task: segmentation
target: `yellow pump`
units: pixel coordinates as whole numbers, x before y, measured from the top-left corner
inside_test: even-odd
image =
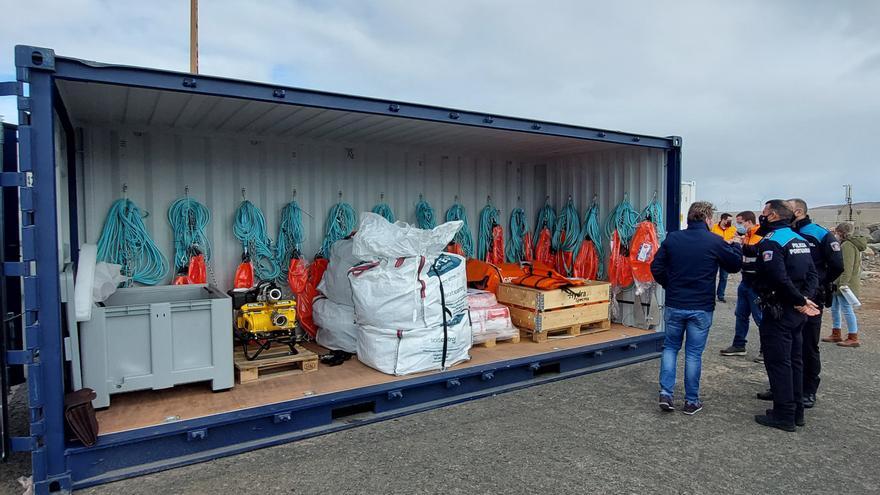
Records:
[[[241,306],[237,319],[237,327],[247,332],[258,334],[268,332],[292,330],[296,325],[296,303],[292,300],[279,300],[274,302],[270,301],[265,301],[248,303]]]

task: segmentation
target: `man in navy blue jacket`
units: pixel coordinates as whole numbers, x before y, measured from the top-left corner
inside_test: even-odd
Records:
[[[666,291],[664,316],[665,330],[665,339],[661,362],[659,407],[665,411],[674,411],[673,389],[675,385],[676,365],[678,353],[685,341],[685,401],[683,412],[691,416],[703,408],[699,396],[699,386],[703,353],[712,321],[715,304],[715,277],[719,267],[730,274],[740,272],[742,265],[741,241],[738,237],[729,242],[710,232],[714,211],[713,204],[706,202],[696,202],[690,206],[687,217],[688,229],[669,233],[655,256],[651,268],[654,278]]]

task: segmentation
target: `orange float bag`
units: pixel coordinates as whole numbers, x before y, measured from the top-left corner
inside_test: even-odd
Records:
[[[534,260],[533,238],[531,233],[529,232],[523,236],[523,261],[526,261],[530,262]]]
[[[191,258],[188,270],[188,280],[190,284],[203,284],[207,283],[207,271],[205,258],[203,254],[199,254]]]
[[[233,287],[237,289],[251,289],[254,285],[254,279],[253,268],[249,257],[245,257],[235,271]]]
[[[486,261],[494,265],[499,265],[505,262],[503,231],[502,227],[499,224],[492,227],[492,239],[490,248],[487,253]]]
[[[598,275],[599,261],[593,242],[588,239],[583,240],[574,263],[573,276],[590,280],[596,280]]]
[[[498,287],[502,281],[502,273],[498,266],[482,261],[475,259],[467,259],[466,264],[466,269],[467,283],[468,287],[495,293],[497,292]]]
[[[308,265],[304,259],[300,258],[291,258],[288,271],[288,281],[292,294],[299,294],[303,292],[308,282]]]
[[[459,255],[459,256],[466,257],[466,256],[462,247],[460,244],[454,242],[450,242],[447,246],[445,250],[447,252]]]
[[[308,281],[303,291],[297,295],[297,317],[304,331],[313,337],[317,334],[317,326],[313,319],[313,299],[321,293],[317,289],[329,262],[326,258],[317,258],[309,267]]]
[[[639,223],[631,243],[631,247],[629,255],[629,261],[632,269],[633,279],[636,286],[636,294],[639,295],[651,289],[654,285],[654,279],[650,269],[653,260],[659,247],[659,241],[655,227],[653,223],[649,221],[644,221]]]
[[[625,247],[621,245],[618,232],[616,230],[612,235],[609,258],[609,281],[612,287],[612,292],[616,288],[618,292],[629,287],[633,284],[633,275],[629,260],[628,254],[625,250]]]
[[[556,271],[551,269],[545,270],[541,270],[529,265],[524,265],[525,274],[521,277],[514,279],[511,283],[522,286],[544,290],[553,290],[567,287],[584,285],[584,281],[577,279],[569,279]]]
[[[551,246],[552,234],[549,228],[545,227],[540,231],[536,245],[535,244],[534,260],[551,266],[555,264],[554,257],[552,253]]]

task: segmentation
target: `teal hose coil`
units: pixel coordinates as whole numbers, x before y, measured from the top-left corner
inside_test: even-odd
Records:
[[[492,229],[496,224],[500,224],[499,211],[489,203],[481,210],[478,228],[479,233],[478,235],[477,258],[485,261],[492,242]]]
[[[434,217],[434,211],[430,204],[421,197],[416,206],[416,223],[419,229],[432,229],[436,227],[436,221]]]
[[[551,245],[554,251],[558,253],[565,252],[571,252],[573,260],[579,248],[581,240],[581,236],[580,232],[581,226],[580,217],[571,197],[569,197],[566,205],[559,213],[556,219],[555,228],[552,236]],[[565,266],[566,273],[563,275],[571,275],[574,266]]]
[[[534,247],[537,247],[539,239],[540,233],[546,226],[551,234],[554,232],[556,220],[556,211],[549,202],[549,196],[545,201],[544,205],[538,212],[535,229],[533,237]]]
[[[391,223],[395,223],[395,216],[391,207],[386,203],[379,203],[373,207],[372,212],[380,215]]]
[[[606,280],[607,278],[605,259],[605,253],[601,227],[599,217],[600,213],[598,203],[595,199],[585,216],[584,223],[582,229],[582,240],[588,240],[593,243],[599,261],[598,276],[599,280]]]
[[[283,283],[286,281],[291,259],[301,257],[303,243],[305,239],[305,231],[302,220],[302,210],[294,199],[282,208],[277,238],[276,237],[275,252],[276,260],[280,270],[279,279]]]
[[[332,207],[329,211],[325,226],[325,235],[319,256],[329,258],[332,245],[337,241],[348,237],[355,229],[357,225],[357,218],[356,213],[352,205],[343,202],[339,202]]]
[[[446,211],[446,221],[463,221],[462,226],[453,239],[454,242],[460,245],[466,257],[471,258],[474,254],[473,238],[469,224],[465,207],[461,204],[457,202]]]
[[[97,260],[122,265],[122,274],[131,277],[132,281],[147,285],[158,285],[165,277],[169,268],[168,261],[152,239],[143,222],[145,216],[133,201],[126,199],[119,199],[112,204],[105,221],[98,243]]]
[[[233,229],[233,234],[242,244],[243,249],[249,254],[254,268],[254,273],[261,281],[268,281],[275,280],[280,274],[280,268],[273,252],[272,242],[268,235],[265,219],[261,210],[248,200],[244,200],[237,209]]]
[[[607,219],[605,223],[604,234],[606,239],[610,240],[614,231],[617,230],[619,234],[621,245],[628,249],[635,232],[640,216],[638,212],[634,210],[630,202],[627,194],[625,194],[623,201],[616,206]]]
[[[516,208],[511,211],[509,227],[509,239],[506,248],[506,261],[510,263],[518,263],[524,260],[525,257],[523,240],[529,229],[525,211],[521,208]]]
[[[664,239],[666,233],[662,206],[657,198],[655,193],[654,199],[644,208],[641,214],[641,221],[649,221],[653,223],[658,236],[658,240],[662,242]]]
[[[206,262],[211,260],[211,245],[206,233],[206,228],[211,219],[211,214],[206,206],[187,196],[174,201],[168,209],[168,219],[172,229],[174,244],[174,268],[176,272],[187,266],[194,251],[204,254]]]

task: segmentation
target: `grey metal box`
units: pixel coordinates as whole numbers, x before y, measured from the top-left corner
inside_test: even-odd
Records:
[[[94,306],[91,320],[80,324],[79,333],[80,349],[79,364],[74,357],[74,366],[80,366],[82,373],[82,386],[94,389],[98,397],[92,402],[95,407],[109,407],[111,394],[148,389],[162,389],[181,384],[210,380],[214,391],[233,388],[234,382],[231,299],[216,288],[204,285],[175,286],[121,288],[104,302]]]

